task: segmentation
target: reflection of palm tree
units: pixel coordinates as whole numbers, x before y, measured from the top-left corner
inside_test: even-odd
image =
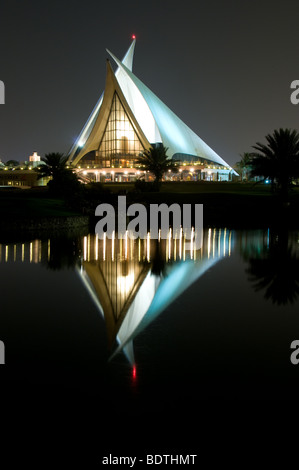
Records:
[[[271,299],[274,304],[280,305],[294,302],[299,294],[299,259],[288,242],[288,232],[284,230],[271,234],[269,248],[265,248],[259,257],[249,258],[249,267],[247,271],[249,275],[249,279],[253,284],[255,291],[266,290],[264,295],[266,299]]]
[[[57,237],[54,237],[49,240],[49,248],[50,246],[49,256],[47,260],[46,265],[49,269],[55,270],[68,269],[73,269],[76,265],[78,261],[81,247],[81,241],[80,237],[75,238],[71,238],[67,236],[61,236]]]
[[[166,265],[165,256],[163,256],[161,248],[161,245],[158,240],[155,240],[155,245],[154,254],[151,260],[152,261],[151,268],[151,273],[159,277],[164,274]]]

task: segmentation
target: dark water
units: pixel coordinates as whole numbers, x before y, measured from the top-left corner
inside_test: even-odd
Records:
[[[60,462],[82,459],[87,468],[98,468],[104,455],[142,455],[148,453],[194,453],[212,463],[218,448],[225,462],[237,454],[230,441],[253,457],[280,418],[285,418],[288,400],[297,400],[299,388],[299,367],[290,362],[291,342],[299,338],[299,231],[276,230],[234,231],[223,228],[205,230],[201,250],[188,249],[183,239],[151,240],[99,240],[92,234],[44,238],[1,240],[0,252],[1,297],[0,338],[5,344],[5,365],[0,368],[2,402],[6,415],[7,436],[22,449],[23,457],[35,459],[37,446],[45,458]],[[246,434],[250,426],[254,426],[254,433]],[[21,458],[16,452],[10,459]]]

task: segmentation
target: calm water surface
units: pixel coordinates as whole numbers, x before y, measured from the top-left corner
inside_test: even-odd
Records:
[[[92,234],[46,238],[1,239],[0,250],[1,300],[0,337],[6,347],[6,365],[1,371],[2,390],[10,397],[26,400],[43,396],[47,402],[58,403],[58,397],[75,407],[90,402],[95,418],[112,424],[129,416],[161,416],[164,412],[181,420],[191,416],[198,422],[203,409],[200,403],[211,400],[215,403],[254,399],[273,400],[296,398],[299,381],[299,368],[290,363],[290,343],[299,336],[299,231],[273,230],[237,231],[212,228],[204,232],[202,249],[196,251],[187,249],[183,239],[151,240],[99,240]]]

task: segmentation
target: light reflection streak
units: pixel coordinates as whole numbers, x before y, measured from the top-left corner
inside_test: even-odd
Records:
[[[191,238],[187,240],[182,227],[176,235],[170,228],[166,239],[160,239],[159,246],[159,250],[163,258],[167,263],[171,261],[201,260],[205,258],[212,258],[231,256],[233,243],[233,232],[226,228],[220,230],[210,228],[198,235],[193,226],[191,229]],[[103,239],[99,239],[98,235],[92,234],[82,237],[82,261],[86,262],[93,261],[99,262],[104,261],[110,261],[117,262],[118,259],[125,261],[129,261],[133,259],[141,263],[145,261],[149,263],[155,256],[157,249],[156,240],[151,238],[150,232],[148,232],[146,238],[142,239],[133,240],[130,236],[129,232],[126,232],[124,238],[117,242],[117,235],[114,231],[110,240],[105,232]],[[7,262],[11,261],[15,262],[19,260],[37,263],[45,261],[51,262],[51,239],[44,241],[38,240],[33,240],[29,242],[0,245],[0,260]],[[198,249],[197,237],[201,236],[202,244]]]
[[[146,252],[147,254],[147,261],[150,262],[150,234],[148,231],[147,238]]]
[[[112,234],[112,246],[111,251],[112,249],[111,257],[112,261],[114,261],[115,245],[115,231],[113,231]]]
[[[106,258],[106,232],[104,232],[103,241],[103,259],[105,262]]]

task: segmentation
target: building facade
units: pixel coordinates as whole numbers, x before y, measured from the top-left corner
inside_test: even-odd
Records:
[[[108,60],[105,91],[101,96],[75,143],[69,153],[68,163],[73,165],[81,175],[99,181],[129,181],[141,177],[150,178],[137,163],[137,159],[143,151],[155,145],[163,145],[168,149],[167,156],[177,162],[180,171],[177,175],[171,174],[165,175],[165,179],[188,180],[230,180],[235,171],[213,150],[182,121],[138,78],[132,72],[134,50],[136,40],[133,38],[132,44],[121,62],[112,53],[108,52],[118,67],[114,72]]]

